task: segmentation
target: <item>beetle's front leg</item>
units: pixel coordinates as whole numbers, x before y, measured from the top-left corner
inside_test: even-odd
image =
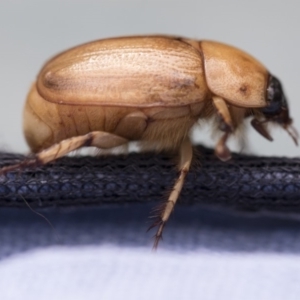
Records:
[[[218,158],[223,161],[227,161],[231,158],[231,154],[226,144],[227,139],[234,130],[234,126],[232,120],[228,107],[226,103],[222,98],[217,96],[213,96],[212,99],[218,115],[219,117],[219,129],[224,132],[224,134],[220,139],[217,144],[215,148],[215,153]]]
[[[77,149],[79,149],[85,146],[92,146],[97,147],[101,149],[108,149],[112,148],[128,143],[128,140],[120,136],[105,132],[99,131],[94,131],[87,134],[66,139],[34,155],[17,164],[2,168],[0,171],[0,174],[6,173],[13,170],[20,169],[32,166],[39,165],[44,165],[61,157]]]
[[[179,196],[183,186],[185,178],[189,170],[191,163],[193,155],[193,151],[191,143],[189,139],[190,138],[186,138],[180,147],[179,154],[180,158],[178,166],[179,172],[179,176],[167,201],[161,214],[158,223],[159,227],[155,236],[154,249],[156,249],[160,240],[162,236],[163,229],[171,214],[174,208]]]

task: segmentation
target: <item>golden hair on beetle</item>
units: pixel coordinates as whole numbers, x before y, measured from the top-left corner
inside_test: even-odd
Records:
[[[170,151],[178,153],[178,165],[179,175],[158,218],[154,247],[157,247],[165,225],[177,201],[192,161],[193,151],[189,136],[192,127],[199,121],[214,119],[218,131],[222,134],[215,148],[216,155],[224,161],[230,159],[230,152],[226,144],[228,138],[235,135],[242,127],[246,118],[252,118],[251,125],[267,139],[272,140],[265,123],[278,124],[288,132],[296,144],[298,139],[297,131],[292,127],[292,120],[289,116],[288,105],[279,80],[270,74],[262,64],[250,55],[234,47],[213,41],[201,41],[169,36],[134,36],[99,40],[81,45],[56,55],[44,65],[32,86],[26,100],[24,111],[24,134],[31,150],[35,154],[21,163],[3,168],[0,173],[31,166],[38,164],[44,165],[80,148],[92,146],[102,149],[112,149],[135,140],[139,142],[143,150]]]

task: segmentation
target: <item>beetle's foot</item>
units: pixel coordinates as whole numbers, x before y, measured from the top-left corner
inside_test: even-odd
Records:
[[[226,142],[229,136],[229,134],[227,131],[221,138],[218,142],[215,148],[215,154],[219,159],[223,161],[227,161],[227,160],[231,159],[231,153],[229,149],[226,144]]]
[[[164,227],[166,223],[162,220],[160,220],[156,226],[159,226],[157,231],[154,237],[154,239],[153,250],[156,251],[159,243],[162,239],[162,235]]]
[[[156,234],[152,237],[154,238],[153,250],[157,250],[159,242],[162,238],[162,234],[164,227],[166,223],[166,221],[163,221],[161,215],[156,215],[152,217],[157,219],[151,224],[147,230],[147,232],[154,228],[156,228],[158,227]],[[161,213],[162,207],[159,207],[158,209]],[[166,205],[162,206],[165,207],[165,206]]]
[[[40,163],[37,157],[29,157],[27,158],[26,158],[22,161],[16,164],[5,166],[0,169],[0,176],[16,170],[22,171],[23,170],[30,167],[36,167],[41,164]]]

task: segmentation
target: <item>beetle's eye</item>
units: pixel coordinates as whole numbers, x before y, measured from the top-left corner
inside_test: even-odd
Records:
[[[270,75],[269,86],[268,84],[267,93],[267,98],[269,102],[269,105],[261,110],[265,115],[279,115],[283,108],[287,108],[287,103],[280,81],[275,77]]]

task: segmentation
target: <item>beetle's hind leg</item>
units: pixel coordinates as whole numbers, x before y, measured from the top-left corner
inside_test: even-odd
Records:
[[[193,155],[193,151],[191,143],[187,137],[184,141],[180,147],[179,156],[180,156],[179,161],[178,167],[179,171],[179,176],[175,183],[172,191],[166,203],[163,208],[162,212],[159,217],[158,221],[150,227],[159,226],[155,236],[155,239],[153,248],[156,249],[160,240],[162,237],[163,230],[165,225],[169,218],[174,208],[179,196],[183,186],[185,178],[190,168],[191,163]]]
[[[23,161],[19,163],[10,166],[4,167],[0,170],[0,175],[14,170],[21,169],[38,165],[44,165],[61,157],[75,150],[85,146],[94,146],[103,149],[108,149],[112,148],[128,143],[128,140],[119,136],[110,133],[98,131],[94,131],[87,134],[66,139],[34,155],[27,158]]]

